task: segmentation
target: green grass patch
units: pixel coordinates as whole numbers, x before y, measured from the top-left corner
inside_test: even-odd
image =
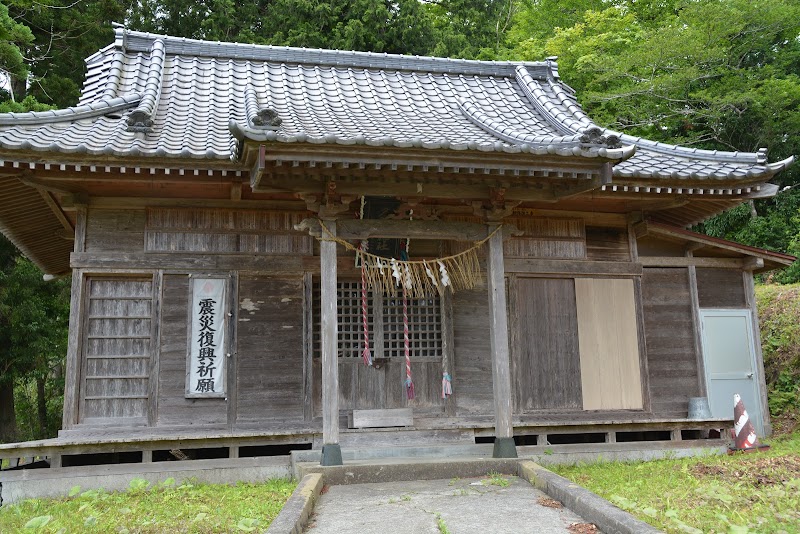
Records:
[[[193,533],[237,532],[262,532],[272,522],[296,487],[296,483],[283,479],[276,479],[257,484],[238,482],[235,486],[203,484],[187,482],[177,485],[172,478],[152,487],[144,479],[133,479],[129,491],[111,493],[100,490],[81,491],[79,487],[74,487],[64,499],[33,499],[0,508],[0,532],[7,533],[23,532],[64,533],[157,533],[170,532]]]
[[[669,533],[800,533],[800,431],[769,442],[773,449],[767,452],[726,456],[712,456],[633,463],[603,462],[588,465],[554,466],[553,471],[591,490],[641,519]]]

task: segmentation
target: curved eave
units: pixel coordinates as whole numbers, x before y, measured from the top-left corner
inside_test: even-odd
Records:
[[[552,155],[570,157],[601,158],[617,161],[622,161],[632,157],[636,150],[636,146],[627,146],[617,149],[581,146],[571,142],[560,142],[560,138],[553,138],[553,143],[525,143],[513,144],[499,140],[494,142],[485,142],[465,141],[453,142],[446,140],[435,142],[424,141],[420,139],[395,139],[391,137],[372,138],[360,135],[353,137],[342,137],[331,135],[316,137],[303,134],[295,135],[288,135],[280,131],[257,129],[231,121],[228,126],[231,133],[238,141],[324,144],[345,145],[358,145],[379,147],[420,148],[435,150],[453,150],[457,151],[474,150],[482,152],[525,153],[536,155]]]
[[[123,96],[99,101],[79,106],[62,109],[37,112],[13,113],[6,113],[0,114],[0,126],[32,126],[45,125],[54,123],[67,122],[93,118],[111,113],[122,111],[139,103],[142,98],[141,94],[129,94]]]
[[[762,182],[768,181],[776,174],[790,167],[795,162],[795,157],[791,156],[781,161],[760,165],[755,164],[743,165],[727,171],[719,171],[710,166],[703,170],[686,172],[682,167],[670,172],[662,171],[654,171],[648,172],[646,168],[633,170],[615,167],[613,177],[621,181],[652,180],[674,180],[682,182],[702,183],[709,180],[720,181],[733,181],[740,184]]]

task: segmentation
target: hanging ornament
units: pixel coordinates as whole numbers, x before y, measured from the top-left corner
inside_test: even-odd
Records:
[[[361,275],[362,281],[361,285],[362,301],[363,336],[364,338],[364,348],[362,353],[362,357],[365,365],[371,366],[372,362],[369,339],[368,316],[368,291],[365,262],[362,259],[361,264]],[[359,248],[360,252],[362,253],[367,250],[368,246],[367,241],[362,241]]]

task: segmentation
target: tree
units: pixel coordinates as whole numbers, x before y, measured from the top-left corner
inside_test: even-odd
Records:
[[[19,101],[26,95],[34,95],[39,102],[64,107],[75,104],[78,100],[86,69],[84,59],[113,40],[112,21],[124,20],[126,0],[89,0],[78,2],[63,0],[48,0],[42,3],[25,0],[10,0],[6,3],[9,12],[14,20],[30,29],[32,39],[21,44],[20,48],[31,76],[27,85],[23,84],[15,90],[15,95]]]
[[[587,10],[573,26],[555,29],[549,37],[528,39],[517,44],[512,53],[529,60],[558,55],[561,76],[577,90],[582,104],[599,124],[657,140],[712,149],[750,151],[767,148],[772,161],[800,153],[800,39],[800,5],[779,0],[657,0],[617,1],[602,10]],[[780,174],[778,184],[791,189],[775,198],[740,207],[701,226],[700,230],[748,244],[784,251],[800,243],[797,215],[798,198],[793,188],[800,180],[797,167]]]
[[[20,48],[30,46],[35,38],[29,28],[23,24],[17,22],[10,17],[7,5],[3,2],[0,6],[0,70],[5,76],[12,90],[9,95],[12,99],[16,96],[24,97],[24,88],[28,73],[28,69]],[[19,90],[20,86],[23,90],[15,95],[14,89]]]
[[[436,43],[432,53],[437,56],[473,59],[496,59],[506,44],[506,38],[519,4],[519,0],[436,0],[425,3],[433,16],[436,30]]]
[[[44,437],[51,432],[47,408],[48,390],[58,389],[59,385],[47,385],[63,366],[66,351],[69,311],[69,280],[44,281],[41,271],[27,259],[19,255],[11,244],[3,238],[0,242],[0,306],[0,401],[0,439],[7,440],[17,437],[14,386],[30,380],[36,385],[37,423],[38,429],[31,437]]]

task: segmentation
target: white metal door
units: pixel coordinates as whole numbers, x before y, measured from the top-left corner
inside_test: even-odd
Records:
[[[702,342],[710,408],[714,417],[733,418],[733,396],[737,393],[741,396],[750,419],[754,424],[759,435],[763,435],[763,423],[758,392],[758,377],[756,373],[754,340],[750,310],[731,310],[701,309],[700,314],[702,329]]]

